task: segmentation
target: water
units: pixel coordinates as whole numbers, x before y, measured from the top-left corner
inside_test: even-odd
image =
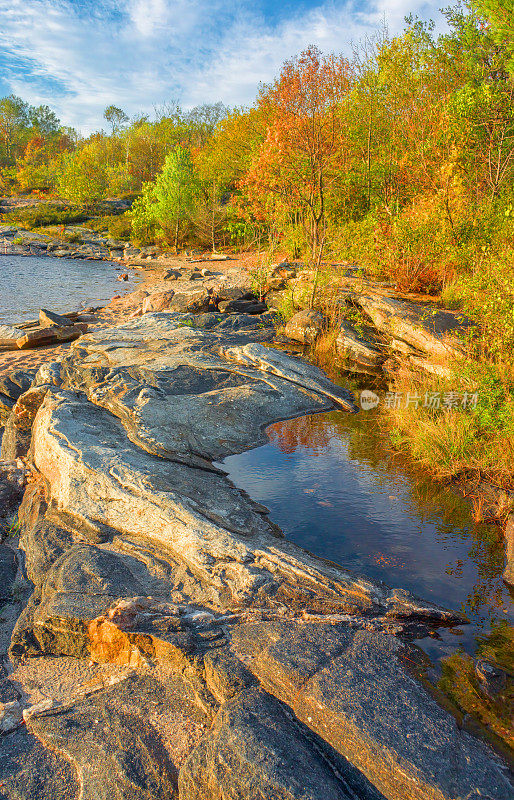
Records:
[[[128,272],[130,280],[126,283],[115,280],[120,273],[112,262],[45,257],[0,256],[0,324],[14,325],[37,317],[40,308],[45,307],[57,312],[71,311],[90,306],[100,305],[111,298],[114,294],[123,294],[134,289],[134,284],[138,279],[137,273],[131,272],[125,267],[120,268],[122,272]]]
[[[504,565],[504,542],[500,529],[492,525],[476,525],[471,522],[469,506],[452,487],[442,487],[390,453],[376,423],[375,411],[351,415],[341,411],[308,416],[268,427],[269,444],[226,459],[223,464],[233,482],[271,510],[270,516],[295,543],[354,572],[410,591],[419,597],[466,614],[471,624],[440,631],[438,638],[422,640],[419,644],[434,662],[461,647],[473,654],[478,637],[489,633],[496,622],[513,619],[509,592],[501,578]]]

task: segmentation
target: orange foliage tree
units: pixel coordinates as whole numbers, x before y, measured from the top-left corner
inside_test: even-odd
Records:
[[[347,150],[345,146],[345,111],[353,81],[352,71],[349,63],[344,57],[323,56],[317,48],[312,46],[285,64],[279,76],[273,84],[260,88],[257,106],[265,122],[265,137],[241,183],[257,216],[273,214],[287,215],[292,224],[304,224],[308,231],[313,259],[319,258],[323,246],[327,196],[344,167]]]

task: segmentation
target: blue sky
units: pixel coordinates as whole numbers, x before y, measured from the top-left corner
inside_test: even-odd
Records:
[[[102,111],[111,102],[121,107],[131,116],[140,112],[152,114],[155,107],[174,100],[187,108],[205,102],[222,101],[229,106],[251,103],[260,81],[270,81],[285,60],[313,42],[325,51],[351,53],[351,44],[374,31],[385,18],[391,34],[401,30],[404,16],[410,12],[440,21],[439,2],[416,0],[317,0],[157,0],[0,0],[0,96],[15,93],[34,104],[49,104],[64,122],[86,133],[103,126]]]

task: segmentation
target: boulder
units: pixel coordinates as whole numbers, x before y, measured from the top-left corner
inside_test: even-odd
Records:
[[[8,238],[12,238],[18,236],[18,229],[12,226],[6,225],[0,225],[0,236]]]
[[[267,294],[269,291],[270,293],[282,290],[287,286],[288,281],[295,277],[297,273],[297,265],[289,264],[286,260],[276,265],[272,265],[270,273],[266,281]]]
[[[52,344],[57,344],[75,340],[87,331],[88,325],[85,323],[77,323],[63,327],[56,326],[36,329],[25,334],[16,340],[17,349],[31,349]]]
[[[237,286],[222,283],[218,284],[215,284],[213,288],[213,296],[218,300],[235,300],[248,299],[248,289],[243,286]]]
[[[181,278],[181,273],[179,270],[175,269],[169,269],[164,272],[162,276],[163,280],[176,280]]]
[[[5,460],[10,461],[27,455],[30,447],[32,425],[36,414],[49,388],[49,385],[41,384],[28,390],[18,398],[14,406],[12,412],[5,425],[5,429],[1,444],[0,457]]]
[[[169,291],[156,292],[145,297],[142,304],[142,313],[144,314],[150,312],[157,312],[169,309],[172,299],[176,293],[172,290],[167,290]]]
[[[147,290],[140,288],[121,297],[117,296],[111,300],[107,307],[108,308],[114,307],[117,310],[133,310],[141,306],[142,303],[149,294]]]
[[[324,318],[321,312],[314,310],[303,310],[293,315],[286,325],[284,331],[286,337],[304,344],[312,344],[318,337],[322,331],[324,326]]]
[[[39,314],[39,322],[42,327],[54,326],[59,327],[65,327],[73,324],[71,320],[67,317],[62,315],[57,314],[47,309],[41,308]]]
[[[28,389],[34,378],[37,370],[33,369],[27,370],[14,370],[8,374],[0,377],[0,425],[4,425],[10,415],[16,401],[24,391]]]
[[[378,295],[350,294],[351,301],[361,308],[373,322],[377,329],[388,336],[402,340],[417,349],[427,353],[444,359],[459,357],[462,353],[462,347],[458,337],[469,328],[470,322],[463,315],[421,304]]]
[[[4,325],[0,325],[0,348],[5,349],[17,349],[17,339],[24,335],[24,331],[20,328]]]
[[[239,300],[218,301],[218,308],[221,312],[226,313],[261,314],[267,310],[267,305],[254,299],[245,300],[243,299]]]
[[[388,353],[376,345],[374,341],[357,332],[353,326],[346,322],[340,322],[336,343],[336,349],[338,354],[344,361],[346,368],[353,371],[359,372],[379,369],[388,358]]]
[[[210,295],[204,287],[188,291],[175,293],[170,304],[170,309],[174,311],[181,312],[199,313],[207,311],[210,303]]]

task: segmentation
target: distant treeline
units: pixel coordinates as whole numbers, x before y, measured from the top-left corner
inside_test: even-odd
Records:
[[[321,53],[313,46],[286,63],[273,84],[262,86],[252,107],[228,110],[220,102],[186,112],[175,106],[161,108],[152,120],[142,115],[131,120],[113,104],[104,114],[108,129],[84,138],[62,125],[48,106],[35,108],[12,96],[0,100],[0,189],[3,193],[44,192],[86,207],[105,197],[137,196],[129,219],[133,238],[140,242],[160,241],[179,247],[189,241],[250,247],[254,243],[316,259],[322,250],[394,271],[411,288],[439,288],[472,263],[478,249],[496,242],[511,222],[514,168],[513,4],[484,0],[480,8],[464,4],[445,11],[449,32],[435,37],[434,26],[409,17],[403,34],[392,38],[384,29],[357,47],[351,59]]]

